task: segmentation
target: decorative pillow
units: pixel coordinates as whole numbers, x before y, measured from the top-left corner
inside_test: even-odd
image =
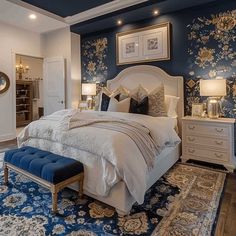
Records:
[[[124,87],[121,85],[119,87],[112,92],[115,97],[117,94],[120,94],[119,100],[120,99],[119,101],[123,100],[129,97],[129,90]]]
[[[165,95],[165,105],[167,113],[167,116],[170,117],[176,118],[178,116],[176,111],[178,102],[180,98],[180,97],[168,95]]]
[[[156,117],[167,116],[167,114],[165,108],[165,101],[164,90],[164,86],[162,83],[162,85],[156,88],[150,93],[148,94],[149,108],[148,115],[150,115]]]
[[[107,111],[118,112],[124,112],[128,113],[129,112],[130,104],[130,98],[127,98],[121,101],[117,101],[113,96],[112,98],[111,96],[110,101]]]
[[[100,111],[107,111],[109,106],[110,100],[112,98],[116,100],[117,102],[119,99],[119,94],[114,97],[113,96],[109,96],[104,93],[102,93],[101,107]]]
[[[138,87],[130,92],[130,97],[139,102],[140,103],[144,98],[148,96],[148,91],[141,85],[138,86]]]
[[[130,109],[129,111],[130,113],[145,114],[147,115],[148,113],[148,97],[145,97],[140,103],[134,99],[132,98],[131,97],[130,105]]]
[[[99,94],[96,96],[95,101],[95,110],[101,111],[102,95],[103,94],[108,95],[106,96],[111,96],[112,92],[107,88],[106,87],[102,87],[102,88]]]

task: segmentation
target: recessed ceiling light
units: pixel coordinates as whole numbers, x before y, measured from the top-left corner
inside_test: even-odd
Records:
[[[29,17],[29,18],[33,20],[37,18],[38,17],[34,14],[30,14]]]
[[[158,15],[159,14],[159,10],[154,10],[153,13],[154,15]]]
[[[123,23],[122,20],[118,20],[117,23],[119,25],[121,25]]]

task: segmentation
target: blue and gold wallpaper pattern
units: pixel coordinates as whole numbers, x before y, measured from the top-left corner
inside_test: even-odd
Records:
[[[201,102],[207,98],[199,96],[199,78],[211,79],[219,76],[227,79],[227,95],[222,99],[223,111],[225,117],[234,117],[235,115],[233,110],[236,108],[236,45],[236,10],[218,13],[209,17],[200,17],[193,19],[192,23],[188,25],[188,52],[189,58],[188,63],[189,75],[185,82],[185,110],[186,114],[191,114],[191,104],[194,102]]]
[[[207,97],[201,97],[199,93],[199,81],[201,78],[208,79],[219,77],[223,77],[227,79],[227,95],[222,99],[223,111],[225,117],[236,117],[236,79],[236,9],[236,1],[227,0],[226,2],[217,2],[217,4],[173,13],[150,19],[141,22],[137,22],[112,29],[87,35],[82,35],[82,80],[88,82],[95,81],[104,84],[107,79],[112,79],[121,71],[131,65],[117,66],[115,58],[116,52],[116,33],[125,31],[127,27],[133,29],[169,21],[172,26],[171,60],[167,61],[144,63],[160,67],[168,73],[172,75],[184,75],[185,114],[190,116],[192,103],[205,101]]]
[[[108,62],[107,63],[108,42],[106,37],[100,37],[102,38],[98,38],[84,41],[82,44],[82,80],[88,82],[96,82],[103,83],[105,82],[107,78]]]

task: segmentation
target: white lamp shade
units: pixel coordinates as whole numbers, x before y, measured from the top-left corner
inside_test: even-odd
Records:
[[[218,97],[225,96],[226,94],[226,80],[224,79],[213,79],[205,80],[201,79],[200,82],[200,96],[209,96]]]
[[[96,84],[94,83],[95,84],[91,83],[82,83],[82,95],[92,96],[96,95]]]

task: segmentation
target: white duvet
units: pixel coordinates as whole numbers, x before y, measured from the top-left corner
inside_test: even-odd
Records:
[[[72,110],[62,110],[52,115],[31,123],[19,134],[18,139],[19,146],[32,146],[58,154],[73,158],[83,163],[85,168],[85,174],[84,189],[92,194],[100,196],[106,196],[114,185],[122,179],[125,183],[130,193],[139,204],[143,203],[146,186],[148,168],[140,151],[133,140],[128,136],[120,132],[99,128],[87,126],[66,130],[60,125],[70,118],[71,114],[78,111]],[[181,140],[175,131],[176,119],[165,117],[154,117],[136,114],[115,112],[99,112],[110,118],[119,118],[137,122],[147,127],[156,145],[163,149],[167,146],[174,146]],[[96,111],[84,111],[82,115],[86,114],[97,113]]]

